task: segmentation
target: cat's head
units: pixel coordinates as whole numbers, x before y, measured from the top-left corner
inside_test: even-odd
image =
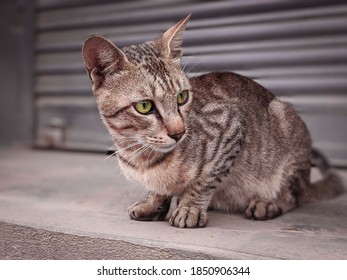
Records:
[[[169,29],[158,38],[152,41],[141,44],[120,49],[108,40],[100,36],[91,36],[86,39],[83,48],[83,57],[88,74],[93,84],[93,92],[97,99],[97,103],[100,114],[105,124],[116,143],[132,146],[141,145],[151,150],[162,152],[167,152],[172,150],[183,140],[187,133],[187,125],[190,104],[192,100],[192,94],[189,81],[180,65],[182,54],[181,44],[185,26],[191,16],[188,16]]]

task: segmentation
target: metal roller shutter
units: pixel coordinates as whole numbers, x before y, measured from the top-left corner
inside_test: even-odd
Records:
[[[292,102],[307,124],[312,135],[315,145],[326,153],[335,165],[347,165],[347,1],[257,0],[219,1],[179,0],[116,1],[76,0],[65,1],[51,0],[38,0],[36,6],[35,61],[36,126],[36,145],[43,147],[53,147],[84,150],[105,150],[112,144],[108,135],[99,118],[90,87],[90,82],[85,72],[80,52],[85,37],[91,34],[98,34],[108,37],[120,47],[152,39],[189,13],[193,14],[185,34],[184,47],[184,65],[190,76],[212,71],[233,71],[253,78],[281,98]]]

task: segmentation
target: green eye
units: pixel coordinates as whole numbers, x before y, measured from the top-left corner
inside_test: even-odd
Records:
[[[153,102],[149,100],[142,100],[144,101],[140,101],[134,104],[136,111],[142,114],[146,114],[150,112],[153,108]]]
[[[179,93],[177,97],[177,101],[178,105],[184,105],[189,99],[189,91],[187,90],[183,90],[183,91]]]

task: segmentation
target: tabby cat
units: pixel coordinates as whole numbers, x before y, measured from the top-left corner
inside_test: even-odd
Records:
[[[183,228],[204,227],[208,222],[207,209],[229,212],[243,212],[247,218],[258,220],[272,219],[293,209],[297,206],[307,202],[336,196],[343,188],[340,180],[330,169],[322,156],[311,148],[311,141],[307,128],[292,106],[277,99],[274,95],[251,79],[232,73],[212,73],[188,79],[180,64],[182,55],[181,45],[183,33],[190,15],[169,29],[155,40],[120,49],[108,40],[100,36],[91,36],[87,38],[83,47],[83,57],[101,117],[114,140],[119,165],[127,178],[144,185],[148,190],[147,198],[137,202],[128,209],[131,219],[146,221],[153,220],[164,220],[169,210],[172,197],[177,197],[177,206],[168,221],[173,226]],[[323,180],[310,185],[311,162],[317,162],[324,174]]]

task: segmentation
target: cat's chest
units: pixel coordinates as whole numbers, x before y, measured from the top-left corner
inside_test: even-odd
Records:
[[[186,164],[177,158],[176,159],[177,155],[173,155],[171,159],[164,160],[164,161],[153,166],[144,168],[145,167],[138,167],[130,166],[123,162],[119,160],[119,165],[122,170],[124,174],[128,179],[132,181],[140,184],[144,186],[149,190],[159,194],[166,195],[178,195],[182,194],[187,187],[194,181],[196,173],[192,169],[187,167]]]

